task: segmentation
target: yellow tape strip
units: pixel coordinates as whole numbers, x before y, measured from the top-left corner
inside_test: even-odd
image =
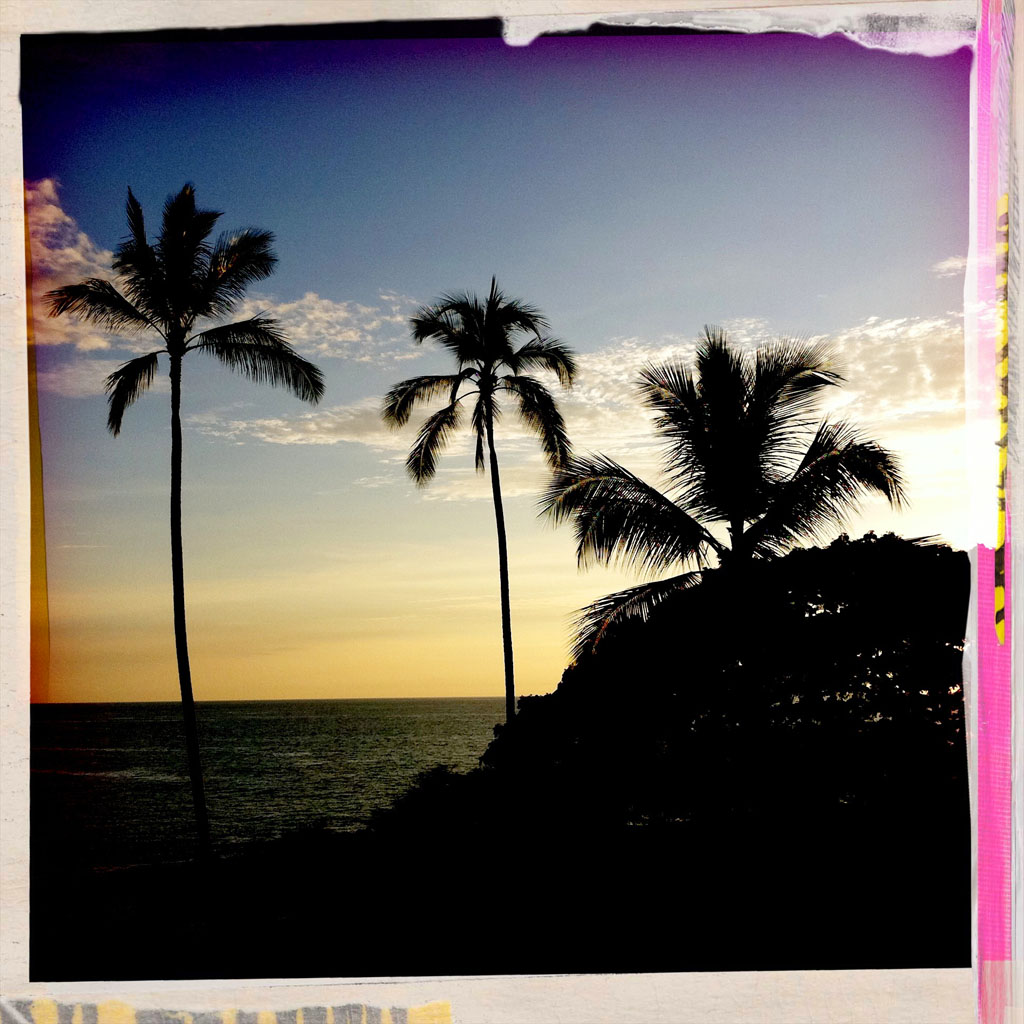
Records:
[[[1006,529],[1006,490],[1008,419],[1009,355],[1008,308],[1009,196],[1007,192],[1000,197],[998,205],[997,236],[996,250],[998,257],[996,272],[997,301],[996,305],[997,325],[996,337],[997,387],[997,404],[1000,420],[997,444],[1000,448],[997,493],[997,538],[994,559],[994,624],[998,642],[1002,645],[1005,641]]]

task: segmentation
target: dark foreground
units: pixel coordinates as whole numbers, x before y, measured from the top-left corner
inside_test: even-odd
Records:
[[[783,832],[768,826],[718,837],[698,850],[690,848],[685,827],[639,827],[622,834],[560,840],[550,837],[447,836],[441,827],[395,841],[318,833],[280,841],[212,865],[133,869],[89,877],[34,875],[31,962],[33,980],[178,979],[216,977],[405,976],[452,974],[827,969],[966,966],[970,963],[969,834],[966,820],[940,827],[909,810],[882,830],[841,814]]]
[[[638,628],[610,637],[595,656],[581,658],[551,695],[521,699],[515,723],[499,733],[474,772],[430,771],[363,832],[342,834],[317,827],[212,862],[89,873],[67,845],[33,838],[30,973],[33,980],[158,979],[964,967],[970,964],[970,836],[961,664],[969,575],[966,556],[939,546],[870,537],[788,556],[745,578],[743,588],[706,582]]]

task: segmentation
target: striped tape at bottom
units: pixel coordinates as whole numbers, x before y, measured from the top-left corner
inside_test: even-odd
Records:
[[[61,1003],[48,999],[12,1001],[9,1005],[13,1018],[10,1024],[452,1024],[450,1003],[436,1002],[414,1007],[378,1007],[360,1004],[306,1007],[283,1011],[251,1011],[231,1009],[211,1012],[194,1012],[158,1009],[137,1009],[123,1002],[109,1001],[98,1003]]]

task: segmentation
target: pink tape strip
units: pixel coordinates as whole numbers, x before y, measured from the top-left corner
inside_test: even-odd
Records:
[[[981,546],[978,551],[977,638],[978,645],[977,724],[977,907],[977,950],[978,1018],[981,1024],[1001,1024],[1010,999],[1008,963],[1012,955],[1012,851],[1011,726],[1012,722],[1010,508],[1006,528],[1006,641],[999,645],[994,626],[994,550]],[[976,139],[977,151],[976,242],[979,303],[984,311],[994,309],[995,281],[987,259],[994,251],[998,188],[998,159],[999,129],[993,104],[995,77],[1000,68],[999,40],[1004,14],[999,0],[979,0],[980,21],[976,51]],[[988,315],[980,323],[976,361],[982,386],[995,382],[995,341]],[[992,481],[994,515],[996,480]]]
[[[986,969],[986,964],[1002,965],[1011,959],[1011,872],[1012,868],[1011,827],[1011,646],[1010,591],[1006,596],[1006,642],[999,645],[994,628],[994,551],[981,546],[978,557],[978,577],[977,628],[979,655],[977,706],[978,752],[977,787],[977,897],[979,1017],[982,1024],[1001,1024],[1003,1007],[1008,1006],[1009,992],[1003,990],[1008,981],[1007,971]]]

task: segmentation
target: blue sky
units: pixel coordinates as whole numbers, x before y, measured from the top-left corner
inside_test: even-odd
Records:
[[[390,435],[378,423],[379,398],[398,378],[448,369],[442,352],[414,347],[404,322],[414,307],[450,290],[485,291],[493,272],[506,290],[542,308],[556,334],[581,354],[581,385],[562,404],[573,438],[654,475],[657,458],[647,425],[629,397],[629,383],[644,360],[688,355],[703,323],[725,323],[740,341],[784,333],[833,338],[850,382],[838,401],[846,414],[907,455],[913,511],[899,520],[872,508],[851,527],[942,534],[956,543],[964,516],[956,448],[961,421],[963,258],[967,250],[969,53],[932,58],[869,51],[846,40],[780,35],[547,38],[516,49],[497,39],[145,44],[104,39],[28,59],[23,80],[25,168],[35,260],[40,290],[102,269],[123,233],[125,189],[131,185],[155,229],[164,197],[192,180],[200,204],[225,211],[222,227],[256,225],[276,232],[279,267],[240,311],[278,315],[296,346],[325,372],[328,395],[315,413],[213,366],[186,366],[186,547],[192,623],[200,660],[220,679],[281,676],[270,647],[304,649],[303,658],[359,666],[360,682],[332,683],[329,672],[305,696],[501,693],[492,514],[466,451],[453,447],[433,488],[417,492],[402,474],[402,459],[414,432]],[[166,395],[158,390],[130,411],[119,440],[106,436],[100,380],[140,343],[62,322],[37,322],[54,630],[71,694],[126,693],[99,680],[136,614],[153,624],[138,650],[154,667],[132,693],[174,699],[174,680],[161,653],[166,545]],[[578,605],[631,580],[611,572],[576,573],[570,537],[535,520],[540,454],[512,429],[505,441],[515,626],[518,572],[523,693],[552,689],[564,664],[569,616]],[[447,644],[465,648],[458,670],[437,671],[427,692],[409,688],[398,663],[367,683],[375,636],[420,636],[437,629],[430,583],[446,593]],[[82,644],[93,644],[89,671],[76,669]],[[206,696],[245,695],[229,681]],[[249,658],[231,660],[225,637]]]
[[[494,40],[139,45],[55,77],[47,67],[49,102],[34,103],[25,127],[27,178],[60,176],[62,201],[109,248],[124,232],[120,197],[129,183],[149,210],[185,180],[194,180],[202,200],[226,212],[229,223],[270,225],[277,233],[281,264],[269,287],[279,296],[344,293],[371,303],[382,288],[420,296],[495,272],[549,311],[582,345],[595,335],[633,331],[640,313],[653,330],[690,330],[693,320],[757,314],[802,331],[836,330],[869,309],[878,316],[917,314],[944,295],[938,281],[922,277],[919,254],[963,252],[966,242],[966,207],[951,212],[949,198],[967,196],[967,51],[943,59],[879,53],[840,39],[772,36],[541,39],[522,49]]]

